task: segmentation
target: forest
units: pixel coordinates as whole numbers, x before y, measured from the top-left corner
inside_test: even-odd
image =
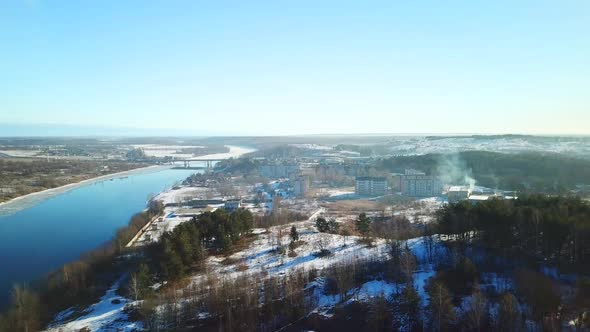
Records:
[[[318,232],[342,235],[361,235],[357,240],[372,247],[379,238],[387,237],[388,259],[345,260],[323,269],[298,269],[284,276],[244,274],[236,279],[205,274],[206,282],[192,284],[174,283],[156,294],[151,294],[137,311],[137,315],[152,329],[215,331],[219,330],[268,331],[332,330],[353,331],[519,331],[527,329],[557,331],[569,324],[580,330],[590,327],[587,312],[590,308],[590,281],[588,277],[589,229],[590,205],[576,198],[539,196],[528,196],[516,201],[495,200],[476,205],[464,203],[445,206],[437,213],[437,223],[419,233],[404,217],[388,221],[376,220],[362,213],[352,223],[353,229],[319,216],[315,222]],[[366,298],[359,294],[368,285],[383,285],[392,291]],[[322,248],[316,255],[321,259],[329,259],[335,252]],[[291,245],[300,240],[294,225],[291,229]],[[421,284],[419,274],[431,276]],[[205,240],[201,246],[220,246]],[[333,302],[331,309],[324,309],[328,299]],[[193,230],[187,233],[198,232],[196,223]],[[179,298],[185,304],[178,307]]]
[[[256,222],[249,211],[241,209],[228,213],[222,209],[202,214],[164,234],[160,241],[140,251],[127,251],[120,248],[151,215],[139,215],[130,223],[129,230],[121,230],[107,253],[63,267],[48,279],[46,289],[15,288],[13,305],[0,321],[0,331],[11,331],[42,327],[54,313],[73,304],[89,303],[115,279],[117,274],[130,273],[119,293],[137,302],[127,309],[131,319],[141,321],[148,330],[259,331],[287,331],[335,329],[345,331],[498,331],[519,331],[529,327],[539,330],[558,331],[570,321],[582,330],[590,326],[586,312],[590,309],[590,281],[588,277],[590,205],[577,197],[522,196],[519,200],[494,200],[478,204],[460,203],[443,206],[437,213],[436,223],[424,228],[415,228],[404,216],[388,219],[371,217],[363,213],[349,223],[340,224],[331,218],[317,217],[315,227],[319,233],[352,238],[363,246],[372,247],[385,240],[387,258],[369,257],[364,260],[346,259],[328,264],[337,252],[320,244],[314,258],[327,261],[324,269],[299,268],[286,274],[240,274],[234,278],[208,273],[204,263],[207,256],[226,257],[221,264],[234,264],[228,256],[247,247],[256,236],[249,231]],[[296,255],[297,246],[309,239],[290,224],[289,245],[276,250],[276,257]],[[391,291],[366,296],[362,293],[370,285],[380,285]],[[148,212],[155,216],[162,207],[154,203]],[[127,257],[122,264],[115,264],[123,257]],[[236,271],[242,271],[238,261]]]
[[[566,156],[562,154],[529,152],[523,153],[504,153],[480,151],[466,151],[453,154],[430,154],[411,156],[397,156],[383,159],[377,162],[377,167],[392,172],[398,172],[403,173],[405,169],[410,168],[421,170],[427,173],[442,176],[448,183],[461,184],[466,175],[475,179],[478,185],[493,188],[523,192],[565,193],[582,184],[590,184],[590,161]]]
[[[525,254],[535,259],[553,263],[563,266],[569,266],[586,273],[590,272],[590,204],[578,198],[533,195],[521,197],[517,200],[503,200],[497,199],[483,202],[475,205],[465,202],[443,206],[438,212],[438,224],[436,230],[439,234],[447,234],[460,243],[479,245],[505,255]]]

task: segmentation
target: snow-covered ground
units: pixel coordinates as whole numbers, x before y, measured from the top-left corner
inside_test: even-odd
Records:
[[[441,197],[430,197],[417,200],[405,208],[398,209],[394,209],[393,214],[397,216],[403,216],[407,218],[411,223],[429,223],[434,221],[435,216],[434,212],[440,208],[443,205],[447,203],[445,199]]]
[[[172,188],[157,195],[154,199],[161,201],[164,205],[171,204],[176,204],[180,203],[185,202],[192,199],[207,199],[207,193],[211,191],[211,189],[204,187],[181,187],[177,188]]]
[[[139,246],[159,241],[163,234],[171,231],[176,227],[182,223],[189,221],[193,218],[191,217],[182,217],[175,216],[171,217],[165,217],[160,221],[156,221],[152,223],[150,227],[148,227],[144,233],[138,237],[138,239],[134,242],[134,246]]]
[[[333,150],[333,146],[329,145],[311,144],[307,144],[301,143],[303,144],[289,144],[292,146],[303,149],[316,150],[322,150],[329,151]]]
[[[212,154],[195,157],[189,158],[192,160],[196,160],[219,159],[223,159],[236,158],[248,153],[256,151],[257,149],[238,146],[226,145],[230,150],[230,151],[226,153],[222,153]]]
[[[254,229],[252,233],[258,236],[247,248],[228,257],[214,256],[207,258],[207,275],[201,273],[191,277],[193,285],[205,283],[210,275],[225,279],[234,279],[246,274],[271,277],[276,276],[285,276],[296,270],[322,270],[339,263],[381,260],[389,257],[387,245],[383,239],[375,239],[373,247],[358,242],[359,238],[354,236],[344,237],[340,235],[316,232],[313,220],[327,211],[319,208],[310,220],[266,229]],[[133,331],[142,328],[140,323],[129,322],[129,318],[124,309],[126,305],[132,302],[115,294],[119,285],[117,281],[98,302],[84,311],[83,315],[73,320],[69,319],[74,311],[70,309],[58,314],[47,332],[74,331],[87,327],[92,331]],[[350,290],[344,300],[338,295],[325,294],[323,278],[318,278],[305,287],[313,290],[313,296],[317,298],[318,307],[313,312],[328,317],[332,316],[329,312],[336,306],[356,301],[366,301],[382,295],[388,298],[404,286],[379,279],[370,280]],[[407,240],[408,247],[416,256],[419,263],[414,273],[414,286],[422,300],[422,305],[427,305],[428,298],[424,288],[429,278],[435,274],[430,264],[425,263],[426,248],[423,238]],[[281,245],[287,245],[289,241],[289,231],[292,225],[297,227],[301,244],[295,250],[297,256],[291,257],[276,250],[280,233]],[[322,249],[331,251],[331,255],[320,257],[316,254]]]
[[[73,320],[68,318],[75,312],[71,309],[66,310],[57,314],[54,322],[49,327],[45,332],[59,332],[78,331],[84,328],[94,331],[136,331],[142,329],[142,324],[138,322],[130,322],[127,314],[124,310],[127,304],[133,304],[129,299],[117,295],[115,291],[119,288],[120,281],[116,281],[99,301],[86,309],[81,316]]]
[[[167,157],[186,158],[190,158],[194,155],[190,153],[185,154],[177,152],[183,149],[198,148],[204,148],[204,146],[188,145],[168,145],[146,144],[137,144],[131,146],[134,148],[140,148],[144,151],[147,156],[154,157],[161,157],[159,158]]]
[[[297,257],[290,257],[285,254],[281,254],[276,251],[276,240],[278,229],[259,235],[258,239],[247,249],[228,257],[232,260],[236,260],[236,264],[225,265],[221,263],[224,259],[217,257],[208,258],[208,270],[226,277],[235,277],[244,272],[238,271],[238,266],[243,270],[245,265],[249,273],[257,274],[261,272],[267,272],[271,274],[286,274],[293,270],[300,269],[308,270],[313,268],[320,270],[339,262],[354,260],[375,259],[386,256],[385,240],[377,240],[374,247],[368,247],[357,242],[357,238],[350,236],[345,241],[343,236],[317,232],[308,227],[299,229],[300,239],[304,243],[296,249]],[[282,244],[286,246],[289,242],[289,227],[283,229]],[[317,255],[322,248],[331,251],[331,256],[321,258]]]
[[[513,153],[527,151],[532,151],[562,153],[566,153],[575,155],[590,156],[590,140],[583,137],[544,138],[536,137],[501,137],[497,138],[483,137],[450,137],[431,139],[415,136],[417,137],[397,137],[390,141],[392,154],[405,155],[418,155],[430,153],[448,153],[460,151],[475,150],[501,152]]]
[[[255,151],[255,149],[236,146],[226,145],[230,150],[228,153],[222,153],[212,154],[194,157],[192,153],[179,153],[182,149],[199,148],[204,148],[204,146],[188,145],[167,145],[145,144],[132,145],[133,148],[142,148],[147,156],[160,157],[172,157],[184,159],[198,160],[215,159],[222,159],[235,158],[247,153]]]
[[[5,154],[12,157],[33,157],[43,152],[40,150],[0,150],[0,154]]]
[[[332,294],[325,294],[323,279],[319,279],[310,283],[307,287],[314,288],[314,296],[318,301],[318,306],[313,312],[328,318],[332,316],[331,311],[336,305],[347,304],[356,301],[366,302],[379,296],[382,296],[389,300],[393,295],[403,289],[404,285],[380,279],[369,280],[361,285],[348,291],[346,295],[346,299],[342,299],[340,295]],[[417,258],[418,264],[416,269],[413,274],[413,284],[421,300],[421,305],[424,306],[428,305],[428,296],[425,287],[429,279],[435,275],[434,267],[425,261],[426,250],[424,244],[424,240],[422,237],[408,240],[408,247]],[[381,257],[385,258],[387,255]]]
[[[355,260],[360,261],[364,260],[386,258],[388,254],[385,241],[381,239],[376,239],[372,248],[358,242],[359,238],[355,236],[344,237],[340,235],[316,232],[314,219],[326,212],[322,209],[318,209],[308,221],[298,222],[282,226],[270,227],[267,232],[257,229],[258,237],[247,248],[228,257],[213,256],[207,259],[207,271],[221,277],[234,278],[244,273],[253,274],[267,273],[283,275],[297,269],[314,269],[321,270],[339,262]],[[285,254],[281,254],[276,250],[279,245],[279,237],[281,245],[285,246],[289,244],[289,233],[291,226],[296,226],[301,243],[295,250],[297,256],[291,257]],[[332,255],[325,257],[317,256],[321,249],[329,250]],[[205,276],[200,274],[193,277],[194,282],[202,282]],[[227,260],[233,263],[229,264],[223,261]]]

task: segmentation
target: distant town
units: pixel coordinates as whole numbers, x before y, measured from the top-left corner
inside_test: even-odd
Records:
[[[472,137],[302,137],[284,138],[280,145],[272,138],[171,139],[161,144],[145,138],[62,142],[60,149],[53,138],[45,141],[1,140],[2,192],[8,202],[3,204],[6,234],[19,234],[23,214],[37,212],[50,220],[50,229],[80,227],[91,221],[96,233],[114,230],[105,221],[122,223],[110,213],[137,203],[141,208],[116,230],[113,238],[95,238],[103,244],[95,248],[71,247],[80,251],[80,258],[37,278],[38,288],[18,284],[11,289],[12,299],[0,323],[25,322],[46,331],[196,329],[212,331],[226,325],[227,330],[363,329],[364,324],[408,325],[408,330],[434,330],[476,323],[491,329],[519,330],[526,325],[538,328],[550,323],[565,328],[585,325],[583,305],[587,294],[588,244],[582,222],[590,213],[590,178],[587,139],[508,136]],[[471,317],[486,310],[477,303],[493,306],[506,313],[473,322]],[[127,193],[110,203],[110,210],[97,208],[92,197],[99,201],[120,191]],[[583,147],[575,154],[566,156],[558,150],[562,144],[569,146],[575,142]],[[30,310],[31,316],[17,316],[14,295]],[[79,215],[53,212],[80,204],[84,222]],[[524,142],[523,150],[504,152],[507,142]],[[410,144],[431,150],[424,154],[404,153]],[[447,145],[463,146],[460,152],[446,152]],[[494,149],[477,150],[483,140]],[[556,290],[565,288],[575,296],[567,297]],[[87,235],[80,234],[68,239],[72,242]],[[446,312],[444,320],[431,313]],[[559,152],[545,152],[548,147]]]

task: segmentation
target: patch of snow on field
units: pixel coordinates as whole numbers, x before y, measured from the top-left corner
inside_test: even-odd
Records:
[[[137,144],[135,145],[131,145],[135,148],[141,148],[147,156],[154,157],[161,157],[159,158],[168,157],[185,158],[189,158],[193,157],[193,153],[176,153],[183,149],[187,149],[204,148],[204,146],[188,145],[167,145],[145,144]]]
[[[439,197],[429,197],[416,200],[405,207],[401,209],[394,211],[393,214],[397,216],[403,216],[407,218],[412,224],[417,222],[426,224],[431,222],[435,220],[435,211],[437,210],[445,204],[446,204],[446,199]]]
[[[282,232],[281,243],[286,248],[289,243],[289,232],[291,225],[271,227],[266,233],[261,233],[249,247],[228,257],[228,258],[236,263],[224,265],[220,257],[209,257],[207,263],[209,272],[218,274],[228,278],[235,278],[243,274],[258,274],[262,272],[282,275],[298,269],[304,269],[309,270],[314,268],[320,270],[337,263],[354,260],[359,261],[373,259],[383,259],[388,256],[385,241],[381,239],[376,239],[372,248],[358,242],[359,238],[354,236],[344,237],[339,235],[317,232],[311,221],[305,221],[292,224],[296,225],[301,243],[295,250],[297,257],[291,257],[285,254],[280,254],[277,250],[277,241],[279,228]],[[327,257],[321,257],[317,255],[322,248],[330,251],[331,255]],[[324,209],[320,209],[309,218],[314,221],[316,216],[321,214]],[[202,276],[195,276],[194,281],[202,280]]]
[[[251,230],[251,234],[256,234],[254,235],[262,234],[266,232],[266,229],[262,228],[255,228]]]
[[[189,158],[192,160],[197,160],[218,159],[222,159],[237,158],[245,154],[250,153],[256,151],[256,149],[244,147],[228,145],[225,145],[230,151],[226,153],[219,153],[206,155],[195,157]]]
[[[426,291],[426,287],[428,280],[436,274],[435,270],[431,267],[427,267],[423,270],[416,271],[413,275],[413,280],[415,289],[419,296],[421,300],[421,304],[424,306],[428,305],[429,297],[428,293]]]
[[[0,153],[5,154],[12,157],[33,157],[38,155],[42,153],[42,151],[40,150],[0,150]]]
[[[167,190],[157,195],[154,199],[161,201],[164,205],[168,204],[177,203],[181,203],[193,199],[205,199],[206,193],[209,189],[204,187],[179,187],[181,188]]]
[[[310,143],[312,144],[301,143],[303,144],[289,144],[292,146],[303,149],[316,150],[329,151],[333,150],[333,147],[332,146],[316,144]]]
[[[366,301],[374,298],[379,296],[383,296],[386,298],[390,298],[394,294],[395,294],[398,288],[397,284],[390,283],[383,280],[373,280],[363,284],[358,291],[354,298],[355,300]]]
[[[116,294],[120,281],[116,281],[112,286],[98,302],[86,309],[83,315],[70,322],[64,322],[63,319],[71,315],[71,308],[58,314],[55,319],[55,323],[51,324],[49,329],[45,330],[48,332],[76,331],[87,327],[91,331],[135,331],[143,329],[141,322],[128,322],[129,317],[123,308],[129,303],[129,300]]]

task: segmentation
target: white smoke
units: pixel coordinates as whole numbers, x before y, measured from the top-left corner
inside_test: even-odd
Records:
[[[453,185],[455,184],[468,185],[472,191],[476,186],[476,181],[471,175],[471,170],[468,169],[464,161],[460,158],[458,153],[453,153],[451,154],[446,154],[442,155],[437,166],[438,172],[444,184],[448,184]]]

